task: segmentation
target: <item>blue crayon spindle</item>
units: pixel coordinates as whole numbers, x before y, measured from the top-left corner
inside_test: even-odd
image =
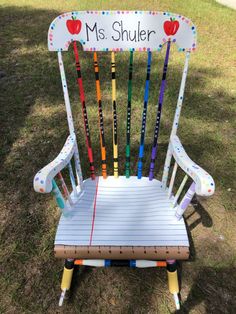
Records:
[[[151,64],[152,54],[150,50],[148,53],[147,70],[145,87],[144,100],[143,110],[142,117],[142,121],[141,134],[139,151],[138,168],[138,179],[141,179],[142,175],[143,162],[144,152],[144,142],[145,138],[146,122],[147,110],[149,94],[149,86],[150,78]]]

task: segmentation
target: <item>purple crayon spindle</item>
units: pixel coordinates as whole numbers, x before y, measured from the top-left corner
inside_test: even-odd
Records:
[[[175,215],[178,220],[180,220],[181,219],[183,214],[187,208],[191,201],[195,193],[195,182],[193,182],[189,188],[187,192],[184,196],[181,202],[177,207],[177,209]]]
[[[154,173],[155,159],[157,151],[157,146],[153,147],[152,146],[151,160],[150,169],[149,176],[149,180],[152,180],[154,177]]]
[[[153,144],[151,158],[149,174],[149,180],[152,180],[154,177],[154,173],[155,161],[157,153],[158,147],[158,138],[160,126],[161,115],[162,107],[164,99],[164,96],[166,84],[166,80],[168,65],[170,49],[171,42],[169,41],[168,40],[167,45],[166,53],[163,70],[162,79],[159,96],[158,104],[158,108],[156,118],[156,122],[155,126]]]

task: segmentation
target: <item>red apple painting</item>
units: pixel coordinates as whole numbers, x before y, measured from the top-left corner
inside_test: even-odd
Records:
[[[71,20],[67,20],[66,23],[67,28],[69,32],[73,35],[75,34],[79,34],[81,30],[82,24],[80,20],[76,20],[75,17],[73,17],[73,15]]]
[[[171,18],[170,17],[170,21],[165,21],[164,24],[164,30],[167,36],[174,35],[176,34],[179,28],[179,22]]]

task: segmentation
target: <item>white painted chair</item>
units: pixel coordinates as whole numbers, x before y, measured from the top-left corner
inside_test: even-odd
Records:
[[[36,174],[34,181],[34,190],[43,194],[52,192],[62,213],[58,226],[55,241],[55,257],[66,259],[61,287],[62,293],[59,304],[62,305],[65,293],[70,288],[74,265],[107,266],[153,267],[162,266],[167,267],[169,288],[174,297],[176,308],[180,308],[178,296],[179,290],[177,277],[176,260],[184,260],[189,258],[189,243],[183,214],[195,194],[208,197],[214,193],[214,182],[211,176],[188,157],[177,135],[177,131],[181,110],[190,54],[196,47],[196,28],[190,20],[179,15],[163,12],[117,11],[70,12],[60,15],[50,25],[48,36],[48,50],[57,52],[70,135],[58,156],[50,163]],[[185,56],[185,61],[180,88],[162,179],[160,182],[154,178],[154,168],[158,145],[158,138],[164,95],[170,48],[174,43]],[[98,110],[102,165],[102,176],[95,176],[94,161],[85,101],[85,95],[80,67],[79,55],[76,42],[80,42],[84,50],[93,52]],[[139,150],[137,176],[130,176],[130,145],[133,59],[139,51],[147,51],[147,71],[143,107],[140,146]],[[67,51],[70,45],[73,45],[77,72],[78,76],[77,80],[82,108],[91,177],[83,180],[81,167],[62,56],[62,51]],[[128,88],[126,146],[126,160],[124,177],[118,163],[118,152],[116,100],[115,54],[124,51],[130,51]],[[144,150],[144,145],[149,94],[149,84],[152,55],[155,51],[160,52],[166,45],[166,52],[158,104],[153,144],[150,161],[149,177],[142,176]],[[111,70],[113,125],[113,152],[114,172],[113,176],[108,175],[106,163],[106,150],[97,52],[102,51],[107,54],[111,53]],[[186,174],[176,193],[172,193],[178,166],[182,169]],[[71,190],[66,186],[61,171],[68,169],[71,182]],[[188,178],[191,178],[192,182],[185,195],[179,199]],[[170,167],[172,158],[174,162],[172,174],[168,180]],[[57,185],[56,178],[61,184],[64,196]]]

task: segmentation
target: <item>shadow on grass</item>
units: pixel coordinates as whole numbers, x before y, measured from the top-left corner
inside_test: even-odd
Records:
[[[4,265],[4,283],[16,312],[55,310],[58,292],[55,288],[59,279],[59,263],[52,258],[53,240],[58,215],[55,211],[55,206],[50,205],[49,196],[39,195],[33,191],[32,182],[35,173],[55,157],[63,145],[68,133],[58,68],[55,54],[47,51],[46,43],[48,26],[59,12],[51,10],[33,10],[29,8],[6,7],[0,9],[0,25],[5,44],[1,48],[1,70],[6,75],[0,79],[2,91],[1,96],[0,119],[1,129],[0,140],[1,154],[1,202],[3,206],[1,240],[4,251],[1,258]],[[209,156],[223,157],[227,144],[214,137],[214,131],[210,134],[197,129],[191,122],[192,117],[208,123],[219,123],[224,119],[233,122],[233,115],[230,107],[225,105],[234,103],[232,97],[220,89],[214,90],[210,98],[205,88],[207,81],[220,74],[214,66],[210,69],[190,68],[188,83],[185,96],[185,102],[193,104],[183,108],[182,128],[180,132],[187,151],[193,159],[204,165],[211,174],[225,184],[231,184],[231,163],[222,168],[216,167]],[[160,277],[156,275],[156,270],[121,270],[115,276],[115,270],[110,273],[114,275],[115,281],[109,274],[109,270],[99,270],[86,273],[82,279],[91,278],[87,285],[82,285],[79,294],[79,301],[85,313],[88,305],[95,311],[99,309],[106,311],[112,306],[103,291],[106,283],[111,282],[108,286],[113,292],[112,297],[119,300],[119,304],[114,306],[117,311],[139,312],[140,308],[154,310],[155,299],[151,298],[156,292],[161,299],[162,284],[166,290],[165,271],[160,270]],[[204,287],[208,280],[212,280],[212,292],[217,290],[219,286],[227,291],[219,296],[219,301],[230,303],[231,292],[221,281],[222,276],[226,282],[231,280],[231,269],[221,268],[218,278],[212,278],[215,272],[214,268],[204,268],[198,270],[191,292],[183,307],[190,308],[204,300],[210,310],[214,306],[215,298],[213,293],[205,294]],[[168,143],[168,139],[181,76],[181,68],[174,63],[168,72],[168,87],[166,92],[158,155],[157,170],[159,178],[164,161]],[[139,144],[139,133],[141,122],[141,111],[145,78],[146,54],[140,54],[134,64],[133,113],[131,143],[133,175],[136,174],[137,157]],[[118,129],[120,139],[120,165],[125,165],[125,144],[123,140],[125,132],[128,67],[128,54],[117,55]],[[85,177],[89,176],[88,164],[80,109],[78,105],[77,87],[75,83],[76,75],[73,62],[71,62],[72,52],[65,56],[68,81],[74,114],[81,160]],[[154,54],[150,98],[149,105],[148,126],[146,134],[146,149],[144,175],[148,175],[148,167],[152,142],[157,99],[157,88],[160,84],[163,56]],[[108,156],[112,156],[112,148],[110,82],[110,58],[108,54],[99,54],[100,70],[105,118],[105,127]],[[82,74],[86,73],[84,77],[90,125],[97,125],[97,118],[94,81],[91,53],[85,60],[85,53],[81,52]],[[91,131],[96,167],[100,169],[100,151],[97,128]],[[211,228],[212,220],[199,203],[195,208],[202,216],[201,222]],[[112,161],[109,157],[108,168],[112,174]],[[78,303],[74,303],[68,312],[73,312]],[[155,279],[159,286],[152,286]],[[190,226],[191,230],[200,221]],[[122,304],[123,297],[128,304]],[[125,167],[120,166],[121,173]],[[5,308],[9,307],[6,300]],[[207,147],[207,153],[202,149]]]
[[[207,313],[234,313],[236,309],[236,301],[234,295],[234,290],[236,285],[236,281],[235,268],[226,268],[204,267],[198,271],[193,284],[187,298],[182,305],[181,311],[177,311],[176,313],[188,313],[193,310],[199,308],[198,306],[201,306],[202,310]]]

